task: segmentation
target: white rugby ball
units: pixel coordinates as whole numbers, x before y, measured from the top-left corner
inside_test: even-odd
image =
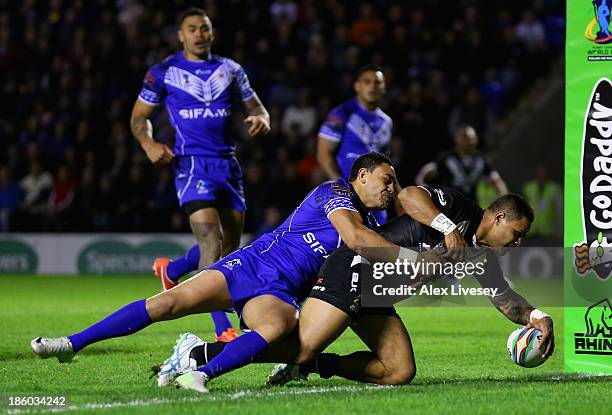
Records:
[[[513,362],[523,367],[530,368],[536,367],[542,364],[546,359],[542,357],[540,347],[543,334],[540,330],[533,328],[528,328],[522,327],[512,332],[508,338],[507,343],[507,350],[510,357]]]

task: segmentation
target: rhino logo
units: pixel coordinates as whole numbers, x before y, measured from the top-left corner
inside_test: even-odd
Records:
[[[609,299],[604,299],[588,307],[585,316],[585,333],[574,333],[574,353],[579,354],[604,355],[612,355],[612,305]]]
[[[586,331],[585,335],[591,337],[595,337],[601,334],[605,337],[612,337],[612,305],[608,299],[605,299],[589,307],[585,315]]]

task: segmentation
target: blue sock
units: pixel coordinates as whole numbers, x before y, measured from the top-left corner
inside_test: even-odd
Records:
[[[215,335],[220,336],[223,332],[232,327],[232,324],[229,318],[227,313],[222,311],[210,312],[215,326]]]
[[[228,343],[222,351],[205,365],[197,370],[205,373],[210,379],[243,366],[254,360],[255,356],[264,351],[268,348],[268,344],[264,338],[255,331],[251,331]]]
[[[169,279],[175,282],[188,272],[198,270],[198,268],[200,257],[200,251],[199,246],[200,245],[196,244],[189,249],[182,257],[172,260],[169,264],[167,268],[167,274]]]
[[[90,344],[106,339],[124,336],[134,333],[150,325],[152,321],[146,309],[146,300],[142,299],[129,304],[118,310],[97,323],[82,331],[67,337],[73,345],[73,351],[77,352]]]

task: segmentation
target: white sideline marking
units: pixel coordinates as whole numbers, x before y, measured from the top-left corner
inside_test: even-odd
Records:
[[[135,400],[123,402],[103,403],[96,403],[73,405],[68,405],[64,407],[48,408],[29,408],[9,409],[7,413],[13,415],[29,413],[58,413],[81,410],[112,409],[127,407],[140,407],[178,403],[191,403],[207,401],[228,400],[235,400],[247,398],[301,395],[305,395],[335,392],[352,392],[368,390],[386,390],[396,388],[392,386],[368,385],[356,385],[354,386],[340,386],[284,389],[265,391],[260,390],[258,391],[246,390],[237,392],[221,394],[201,394],[191,397],[181,397],[176,399],[160,398],[155,398],[147,400]],[[577,373],[575,374],[559,374],[541,378],[541,380],[584,379],[599,377],[609,377],[609,374],[601,373]],[[418,384],[418,386],[427,386],[427,384]],[[516,379],[506,379],[511,381]]]
[[[57,413],[80,410],[111,409],[126,407],[136,407],[180,403],[190,403],[206,401],[228,400],[236,400],[245,398],[262,397],[270,397],[288,395],[303,395],[336,392],[351,392],[367,390],[386,389],[394,388],[391,386],[382,386],[365,385],[361,386],[345,386],[323,387],[316,387],[304,389],[288,389],[272,391],[254,391],[248,390],[224,394],[202,394],[192,397],[183,397],[175,399],[161,398],[155,398],[147,400],[135,400],[123,402],[103,403],[95,403],[75,405],[68,405],[64,407],[46,408],[22,408],[9,410],[7,414],[18,414],[42,412]]]

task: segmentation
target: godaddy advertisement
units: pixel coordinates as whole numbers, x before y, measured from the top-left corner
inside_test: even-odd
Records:
[[[564,271],[565,279],[565,366],[568,371],[579,372],[612,373],[612,127],[612,67],[612,36],[610,24],[612,1],[607,0],[584,1],[567,1],[566,96],[565,189],[565,243],[566,250]]]

